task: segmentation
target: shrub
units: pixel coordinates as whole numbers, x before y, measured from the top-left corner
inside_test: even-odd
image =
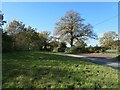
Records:
[[[58,52],[58,49],[59,47],[56,48],[55,47],[52,51],[56,53]]]
[[[71,46],[73,47],[66,48],[65,53],[69,53],[73,54],[80,53],[85,53],[87,50],[84,48],[82,48],[78,46]]]
[[[95,45],[97,46],[92,47],[94,46],[90,46],[86,48],[87,50],[87,52],[92,53],[96,53],[105,52],[106,48],[102,47]]]
[[[76,46],[71,46],[73,47],[69,47],[65,49],[65,53],[74,53],[78,52],[78,50]]]
[[[58,48],[58,52],[65,52],[65,50],[67,47],[65,42],[61,42],[59,47]]]
[[[94,46],[95,47],[91,46],[87,47],[88,48],[77,46],[71,46],[73,47],[66,48],[65,53],[75,53],[73,54],[80,53],[96,53],[105,52],[106,49],[102,47]]]
[[[86,48],[88,51],[88,53],[93,53],[94,51],[92,46],[90,46]]]
[[[117,53],[119,51],[117,50],[113,50],[109,49],[104,52],[109,53]]]
[[[106,49],[102,48],[98,51],[101,53],[105,52],[105,50]]]

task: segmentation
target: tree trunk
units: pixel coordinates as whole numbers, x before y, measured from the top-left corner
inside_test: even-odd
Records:
[[[47,43],[45,39],[44,44],[44,49],[46,52],[47,48]]]
[[[73,45],[73,38],[71,36],[71,41],[70,42],[72,48]]]
[[[72,48],[73,45],[73,32],[69,33],[71,34],[71,39],[70,44]]]

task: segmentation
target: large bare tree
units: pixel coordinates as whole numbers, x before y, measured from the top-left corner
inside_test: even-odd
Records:
[[[55,26],[56,31],[56,35],[60,36],[60,38],[69,42],[72,47],[74,43],[74,42],[80,40],[85,40],[89,38],[95,38],[93,39],[97,38],[97,36],[95,33],[94,34],[92,29],[94,28],[89,24],[87,25],[83,24],[84,19],[82,18],[81,18],[80,14],[74,11],[69,11],[64,15],[66,16],[61,17],[59,22],[56,23],[56,28]]]

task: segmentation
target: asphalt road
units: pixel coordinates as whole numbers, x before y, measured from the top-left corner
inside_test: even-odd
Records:
[[[111,58],[103,57],[93,57],[85,56],[77,55],[69,54],[65,54],[68,56],[80,58],[82,58],[82,60],[86,61],[97,64],[104,66],[111,67],[115,69],[120,70],[120,62],[117,61]]]

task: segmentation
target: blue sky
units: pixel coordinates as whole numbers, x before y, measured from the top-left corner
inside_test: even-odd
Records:
[[[84,2],[86,3],[80,2],[75,2],[77,3],[69,2],[45,2],[47,3],[39,2],[18,2],[14,3],[10,2],[6,2],[2,3],[2,10],[5,16],[5,21],[6,19],[8,23],[12,21],[14,19],[21,21],[27,25],[28,27],[29,25],[35,28],[37,28],[38,31],[42,31],[47,30],[53,33],[55,29],[54,29],[56,21],[57,23],[61,17],[64,16],[65,13],[70,10],[73,10],[80,13],[81,17],[85,19],[84,23],[86,24],[90,23],[94,28],[93,28],[95,33],[100,37],[102,36],[104,32],[111,31],[119,32],[118,31],[118,3],[112,2],[95,2]],[[94,45],[98,44],[98,41],[96,40],[91,40],[91,39],[86,42],[89,44]]]

